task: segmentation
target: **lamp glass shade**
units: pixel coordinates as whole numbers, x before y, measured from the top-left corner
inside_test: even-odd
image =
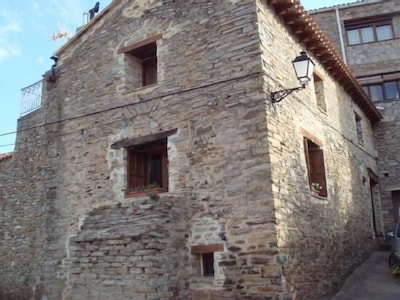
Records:
[[[307,84],[311,79],[313,74],[314,66],[315,65],[311,59],[307,56],[306,52],[301,52],[299,57],[298,55],[292,62],[296,75],[299,80],[301,84]]]

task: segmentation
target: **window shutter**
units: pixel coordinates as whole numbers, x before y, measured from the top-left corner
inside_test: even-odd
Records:
[[[309,149],[310,171],[310,176],[311,182],[315,182],[320,184],[322,188],[320,192],[321,197],[322,196],[327,196],[326,182],[324,162],[323,150],[318,148],[313,148]]]
[[[311,174],[310,161],[308,145],[308,139],[306,138],[303,139],[304,145],[304,149],[305,153],[306,163],[308,173],[309,185],[311,186],[312,181],[311,180]]]
[[[203,274],[203,276],[214,276],[214,253],[203,253],[202,256]]]
[[[144,185],[144,176],[143,178],[144,170],[145,167],[144,162],[143,155],[138,152],[131,150],[128,155],[128,188],[132,188],[139,187]]]
[[[155,83],[157,83],[157,58],[158,57],[154,56],[143,61],[142,64],[143,71],[142,72],[143,76],[142,81],[143,79],[143,86],[149,85]]]
[[[165,149],[162,154],[162,186],[164,189],[168,189],[168,163],[167,150]]]

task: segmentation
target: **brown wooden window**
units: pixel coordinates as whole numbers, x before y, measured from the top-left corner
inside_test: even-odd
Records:
[[[168,173],[167,142],[167,138],[163,138],[163,139],[140,145],[136,145],[128,148],[128,181],[127,183],[128,191],[135,191],[144,190],[152,188],[160,188],[164,191],[168,191]]]
[[[320,196],[325,197],[327,196],[327,190],[325,172],[324,159],[323,150],[316,144],[309,139],[304,137],[304,144],[308,175],[309,185],[311,190],[316,187],[318,191]]]
[[[125,56],[125,73],[126,91],[133,91],[138,88],[150,85],[157,83],[157,67],[158,63],[157,54],[157,40],[161,39],[162,35],[157,35],[144,40],[143,40],[134,44],[123,47],[118,50],[118,53],[123,53]]]
[[[200,245],[192,246],[191,249],[191,253],[194,254],[199,254],[201,259],[200,263],[202,276],[207,277],[213,277],[215,272],[214,269],[214,252],[219,251],[223,251],[224,247],[223,244],[210,244],[208,245]]]
[[[157,82],[157,58],[156,54],[157,50],[156,42],[153,42],[130,51],[126,54],[133,56],[138,61],[141,71],[141,86],[146,86]]]

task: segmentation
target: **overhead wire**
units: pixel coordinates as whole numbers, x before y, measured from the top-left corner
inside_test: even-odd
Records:
[[[0,134],[0,137],[8,135],[15,134],[26,131],[40,128],[51,125],[59,124],[65,122],[84,118],[104,113],[138,104],[138,103],[125,103],[127,104],[120,105],[97,111],[54,121],[40,124],[35,126],[25,128],[17,130],[13,132],[4,133]],[[198,86],[188,89],[175,91],[170,93],[158,95],[147,99],[141,100],[139,103],[144,103],[170,96],[184,93],[225,83],[250,77],[255,77],[259,75],[268,75],[262,71],[258,71],[241,76],[235,77],[220,81],[210,83],[203,85]],[[321,120],[325,125],[333,130],[340,135],[346,140],[360,150],[369,156],[375,159],[374,155],[368,152],[362,147],[356,143],[350,138],[345,135],[338,129],[328,122],[324,120]],[[120,119],[100,125],[96,125],[96,127],[91,128],[96,128],[108,126],[115,123],[124,121],[132,118],[132,116],[128,116],[130,117]],[[65,136],[76,133],[81,131],[82,129],[68,132],[67,131],[54,137]],[[310,107],[300,99],[298,100],[303,103],[305,108],[311,111]],[[13,143],[15,144],[1,145],[0,143],[0,147],[4,147],[8,146],[17,145],[17,143]],[[136,116],[144,115],[148,113],[143,113],[141,114],[137,114]],[[84,129],[90,129],[89,127]]]
[[[146,103],[158,99],[160,99],[171,96],[209,87],[233,81],[239,80],[250,77],[249,78],[264,74],[262,71],[258,71],[241,76],[230,78],[223,80],[202,85],[187,89],[175,91],[170,93],[166,93],[142,100],[138,103],[128,103],[112,107],[105,109],[66,118],[49,122],[44,123],[37,125],[25,128],[19,129],[15,131],[3,133],[0,133],[0,137],[15,134],[48,126],[62,123],[92,116],[108,112],[119,109],[124,108],[141,103]],[[0,144],[0,147],[3,147],[15,145],[18,143],[4,145]],[[124,119],[120,119],[114,122],[119,122],[131,118],[131,117]],[[61,135],[66,135],[71,134],[69,133],[64,133]],[[78,131],[75,131],[71,133],[75,133]],[[113,122],[106,124],[112,124]],[[140,113],[136,115],[141,115]]]

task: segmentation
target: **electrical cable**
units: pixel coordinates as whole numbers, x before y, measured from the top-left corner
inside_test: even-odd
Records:
[[[159,95],[154,97],[142,100],[138,103],[130,103],[117,106],[97,111],[83,115],[79,115],[55,121],[45,123],[11,132],[5,133],[0,134],[0,137],[30,130],[36,129],[47,126],[52,125],[59,124],[65,122],[88,117],[100,114],[142,103],[144,103],[170,96],[184,93],[225,83],[246,78],[261,75],[268,75],[262,71],[256,72],[232,78],[199,86],[188,89],[176,91],[171,93]],[[362,147],[356,143],[350,138],[347,137],[336,128],[328,122],[321,120],[325,125],[333,130],[357,148],[375,160],[375,156],[374,156],[368,152]],[[121,119],[111,122],[102,124],[92,128],[101,127],[107,127],[112,124],[130,119],[133,116]],[[64,136],[76,133],[81,131],[81,129],[75,131],[65,132],[59,135],[54,135],[56,137]],[[310,108],[303,101],[299,100],[303,104],[305,108],[312,112]],[[0,143],[0,147],[4,147],[8,146],[17,145],[15,142],[14,144],[2,145]],[[147,114],[146,112],[142,114],[137,114],[136,116]],[[87,129],[92,129],[90,128],[84,128]]]
[[[59,124],[65,122],[84,118],[99,114],[104,113],[123,108],[138,104],[152,101],[156,99],[160,99],[171,96],[184,93],[217,85],[225,83],[242,79],[249,78],[264,74],[264,72],[258,71],[260,72],[255,72],[240,76],[216,82],[214,82],[199,86],[188,89],[182,90],[177,91],[166,94],[157,95],[157,96],[142,100],[138,103],[129,103],[112,107],[105,109],[89,113],[82,115],[74,116],[67,118],[50,122],[44,123],[38,125],[25,128],[10,132],[4,133],[0,133],[0,137],[27,131],[36,129],[51,125]],[[0,147],[11,146],[9,145],[0,145]],[[117,121],[122,121],[121,119]]]

